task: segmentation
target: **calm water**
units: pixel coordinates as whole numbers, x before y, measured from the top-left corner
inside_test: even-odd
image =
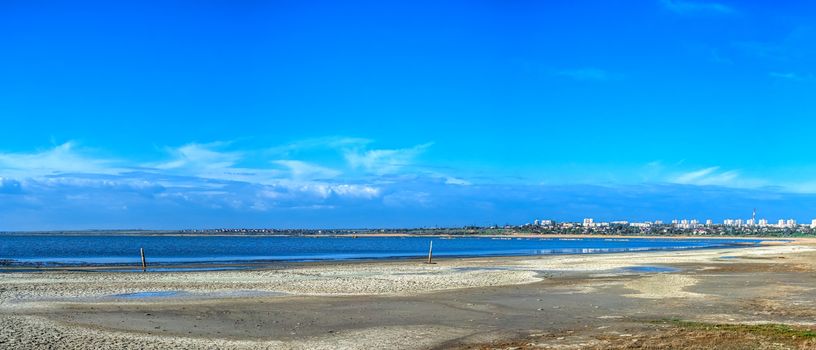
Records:
[[[638,239],[582,239],[458,238],[452,239],[421,237],[366,237],[362,238],[330,237],[252,237],[230,236],[84,236],[0,235],[0,259],[4,264],[23,265],[35,264],[56,265],[136,265],[140,263],[139,248],[144,247],[149,265],[163,265],[185,263],[227,263],[242,262],[401,258],[427,256],[429,242],[433,240],[434,256],[486,256],[509,255],[575,254],[635,251],[692,249],[732,246],[739,244],[756,244],[760,241],[718,239],[714,240]]]

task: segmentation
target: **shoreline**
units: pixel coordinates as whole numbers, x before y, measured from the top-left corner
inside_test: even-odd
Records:
[[[152,263],[148,260],[148,272],[166,273],[183,272],[264,270],[294,266],[299,266],[389,262],[425,261],[426,257],[423,253],[409,256],[395,256],[348,258],[315,258],[268,260],[201,261],[185,262],[168,262]],[[626,248],[612,248],[621,250],[600,251],[585,253],[569,251],[539,254],[486,254],[434,255],[434,261],[492,258],[528,258],[554,256],[593,255],[660,252],[671,252],[754,247],[816,242],[816,240],[772,239],[743,238],[739,239],[720,237],[712,237],[708,239],[736,241],[753,241],[749,246],[736,243],[720,246],[714,246],[683,248],[653,248],[642,250]],[[71,264],[32,262],[10,261],[7,265],[0,265],[0,274],[5,273],[49,271],[138,273],[144,272],[138,262],[126,263],[86,263]],[[617,240],[636,239],[667,239],[663,237],[598,236],[584,235],[552,235],[556,237],[540,235],[528,236],[524,235],[504,236],[482,236],[478,238],[490,239],[515,238],[522,239],[537,238],[545,240],[562,238],[569,239],[612,239]],[[695,237],[676,237],[677,240],[700,240]],[[425,236],[426,239],[440,236]],[[465,238],[453,236],[449,239]]]
[[[432,237],[459,238],[495,238],[510,237],[533,238],[622,238],[647,239],[799,239],[816,241],[816,235],[783,236],[777,235],[703,235],[686,234],[654,235],[588,234],[547,234],[525,233],[489,234],[472,233],[458,234],[434,233],[424,234],[402,233],[397,232],[393,233],[366,232],[360,233],[315,234],[259,233],[246,234],[238,233],[211,233],[155,232],[149,231],[141,232],[109,230],[109,231],[68,232],[56,231],[40,231],[0,232],[0,236],[138,236],[191,237],[244,237],[248,238],[259,237],[290,237],[313,238],[339,237],[344,238],[388,237],[421,237],[425,238]]]

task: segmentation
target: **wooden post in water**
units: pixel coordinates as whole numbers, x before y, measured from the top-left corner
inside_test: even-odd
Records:
[[[146,262],[145,258],[144,249],[142,248],[140,248],[141,259],[143,271],[144,273],[146,270]]]
[[[430,264],[432,264],[432,253],[433,243],[434,242],[430,241],[430,245],[429,250],[428,259],[427,263]]]

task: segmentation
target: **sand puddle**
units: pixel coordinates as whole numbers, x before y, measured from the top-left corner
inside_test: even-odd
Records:
[[[673,267],[663,266],[630,266],[632,267],[627,267],[623,269],[625,272],[642,273],[665,273],[678,272],[682,270]]]

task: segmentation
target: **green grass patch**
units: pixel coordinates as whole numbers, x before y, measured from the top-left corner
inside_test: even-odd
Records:
[[[798,327],[793,327],[788,325],[782,324],[719,324],[681,320],[677,319],[665,319],[655,323],[668,324],[686,329],[712,331],[720,331],[745,333],[772,338],[782,338],[798,340],[816,339],[816,330]]]

